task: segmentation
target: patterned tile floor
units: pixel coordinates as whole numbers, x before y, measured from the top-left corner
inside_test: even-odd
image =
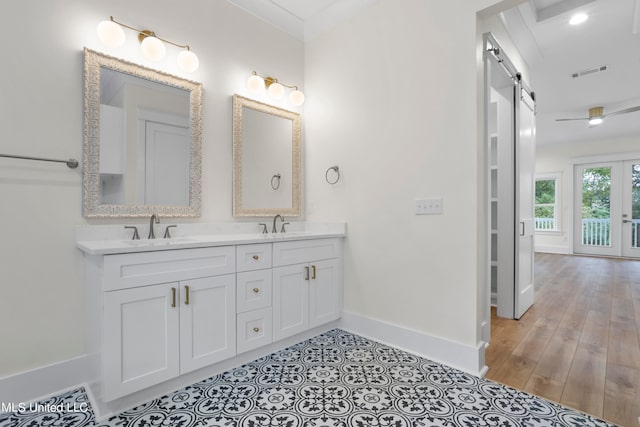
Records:
[[[508,387],[488,381],[341,330],[336,329],[149,402],[97,424],[82,388],[42,402],[41,413],[27,406],[24,410],[0,414],[0,427],[69,427],[94,426],[149,427],[153,426],[190,427],[202,426],[241,427],[459,427],[493,426],[508,427],[613,426],[608,423]]]

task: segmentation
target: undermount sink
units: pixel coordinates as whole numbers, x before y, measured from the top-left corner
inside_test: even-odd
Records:
[[[176,238],[165,238],[150,239],[128,240],[123,241],[129,245],[136,246],[152,246],[173,245],[177,244],[197,242],[197,239],[182,237]]]

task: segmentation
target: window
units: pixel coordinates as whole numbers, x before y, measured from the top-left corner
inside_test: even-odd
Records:
[[[560,193],[560,173],[539,175],[536,177],[535,194],[535,231],[560,231],[560,211],[559,207]]]

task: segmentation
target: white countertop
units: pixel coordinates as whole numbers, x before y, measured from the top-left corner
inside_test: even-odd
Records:
[[[286,233],[271,233],[265,234],[254,231],[261,228],[255,223],[180,224],[171,231],[173,237],[166,239],[159,237],[155,239],[130,240],[131,230],[124,230],[124,225],[114,225],[78,226],[76,230],[76,246],[85,253],[91,255],[100,255],[168,250],[259,243],[268,243],[284,241],[340,237],[346,237],[346,223],[319,223],[291,222]],[[148,235],[148,225],[136,224],[141,236]],[[167,224],[158,224],[156,228],[156,235],[162,235]]]

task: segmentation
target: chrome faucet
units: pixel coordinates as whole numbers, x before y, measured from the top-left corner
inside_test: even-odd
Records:
[[[274,217],[273,222],[272,233],[277,233],[276,223],[278,218],[280,218],[284,223],[284,218],[279,214],[278,214]]]
[[[160,223],[160,221],[159,217],[155,214],[153,214],[150,219],[150,223],[148,239],[155,239],[154,226],[154,221],[156,225]]]

